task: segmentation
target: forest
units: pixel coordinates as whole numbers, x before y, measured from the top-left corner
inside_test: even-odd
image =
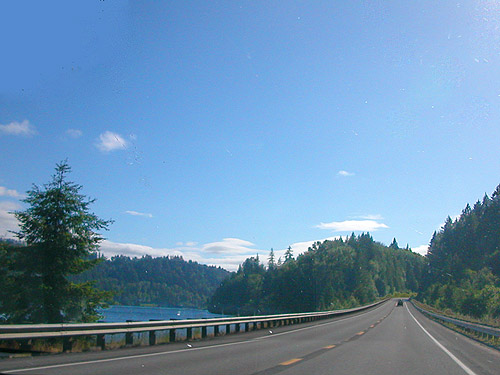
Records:
[[[243,315],[250,314],[300,312],[351,307],[371,302],[382,296],[396,292],[418,292],[423,273],[427,270],[425,258],[412,252],[407,248],[399,248],[396,239],[388,247],[373,240],[369,233],[356,236],[352,234],[349,238],[314,243],[307,251],[294,259],[290,248],[282,264],[275,262],[271,251],[267,269],[257,257],[248,258],[231,277],[225,280],[215,293],[210,301],[209,310],[216,313],[237,314]]]
[[[486,194],[481,201],[477,201],[472,208],[468,203],[459,217],[453,220],[448,216],[441,230],[433,234],[427,256],[429,264],[418,298],[424,302],[442,310],[446,309],[476,318],[499,320],[500,316],[500,184],[490,197]]]
[[[191,261],[185,261],[182,257],[174,256],[158,257],[144,256],[140,258],[132,258],[125,256],[115,256],[101,262],[91,269],[72,278],[78,283],[92,281],[97,289],[113,292],[113,302],[122,305],[132,305],[151,304],[170,307],[190,307],[204,309],[208,300],[222,281],[228,276],[229,272],[219,267],[207,266]]]

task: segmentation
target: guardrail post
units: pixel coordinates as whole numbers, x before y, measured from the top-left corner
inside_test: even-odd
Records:
[[[207,336],[207,328],[206,326],[202,326],[201,329],[201,336],[202,338],[206,338]]]
[[[149,331],[149,345],[154,346],[152,345],[156,345],[156,332],[154,331]]]
[[[230,324],[226,324],[226,335],[231,333]]]
[[[169,342],[172,343],[176,341],[176,330],[174,329],[170,329],[169,332]]]
[[[64,337],[63,340],[63,352],[66,352],[71,351],[72,347],[72,341],[70,337]]]
[[[193,331],[191,327],[190,327],[186,329],[186,339],[189,340],[187,341],[192,340],[193,336]]]
[[[133,333],[131,332],[126,332],[125,337],[125,344],[128,345],[133,345]]]
[[[250,323],[245,323],[245,332],[249,332],[250,328]]]
[[[96,343],[97,347],[100,347],[101,350],[105,350],[105,335],[103,334],[99,334],[98,336],[97,334]]]
[[[220,326],[216,325],[214,327],[214,337],[218,336],[219,334],[219,327]]]
[[[238,323],[236,324],[235,325],[235,332],[238,333],[240,332],[240,324]]]
[[[20,348],[23,351],[30,351],[32,347],[30,339],[22,339],[24,340],[19,340]]]

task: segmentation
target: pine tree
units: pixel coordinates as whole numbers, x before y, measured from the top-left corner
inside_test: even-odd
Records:
[[[95,201],[80,194],[81,186],[65,179],[71,169],[66,160],[57,165],[52,180],[41,189],[35,185],[27,193],[27,197],[23,201],[31,206],[23,211],[18,211],[14,213],[19,223],[20,231],[14,234],[27,245],[19,249],[13,267],[17,288],[13,293],[13,299],[8,303],[6,314],[13,322],[59,323],[69,321],[92,321],[98,318],[97,309],[103,305],[103,300],[109,298],[110,294],[96,290],[90,282],[77,284],[70,281],[68,276],[78,274],[93,267],[99,260],[95,255],[99,244],[103,239],[97,232],[108,228],[112,221],[102,220],[89,211],[89,206]]]
[[[390,248],[395,249],[399,249],[399,246],[397,241],[396,238],[393,238],[393,240],[391,244],[389,246]]]
[[[275,260],[275,256],[273,248],[272,247],[268,258],[268,268],[270,269],[274,269],[276,266]]]
[[[293,259],[293,252],[291,246],[289,246],[286,251],[284,255],[285,259],[285,263]]]

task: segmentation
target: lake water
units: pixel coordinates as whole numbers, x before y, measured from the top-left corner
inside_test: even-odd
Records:
[[[100,322],[126,322],[127,320],[138,321],[161,320],[167,320],[198,319],[222,317],[226,315],[212,314],[206,310],[202,310],[186,308],[148,307],[150,306],[129,306],[114,305],[106,309],[99,310],[103,317]]]

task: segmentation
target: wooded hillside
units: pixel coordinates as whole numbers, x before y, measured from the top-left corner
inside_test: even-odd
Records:
[[[426,269],[424,257],[405,249],[399,248],[396,241],[389,247],[377,242],[368,234],[363,234],[357,237],[353,235],[345,240],[326,241],[322,243],[315,243],[308,251],[294,259],[290,255],[281,266],[270,261],[268,269],[256,258],[250,258],[245,261],[236,273],[222,283],[210,302],[209,310],[216,313],[249,314],[299,312],[332,309],[353,306],[370,302],[389,293],[417,291],[422,274]]]
[[[95,286],[102,290],[115,292],[114,302],[124,305],[157,304],[161,306],[206,308],[207,301],[213,294],[222,281],[228,276],[229,272],[219,267],[207,266],[191,261],[186,261],[179,257],[164,257],[154,258],[150,256],[145,256],[141,258],[131,258],[124,256],[116,256],[102,262],[92,269],[78,276],[77,281],[95,281]]]
[[[429,271],[425,275],[421,292],[418,297],[424,302],[441,309],[448,309],[477,318],[486,317],[496,319],[500,318],[500,184],[491,196],[485,195],[482,201],[477,200],[472,209],[468,203],[459,217],[453,221],[449,216],[440,231],[434,233],[431,241],[428,255],[429,263]]]

